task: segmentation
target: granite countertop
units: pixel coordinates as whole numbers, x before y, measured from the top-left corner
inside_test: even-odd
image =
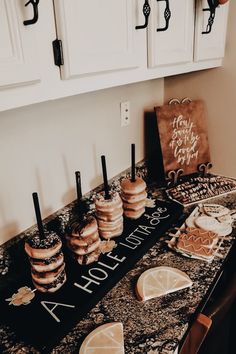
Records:
[[[91,310],[83,320],[79,322],[67,336],[52,350],[51,354],[59,354],[78,353],[81,339],[92,330],[103,323],[117,321],[122,322],[124,327],[125,349],[125,354],[137,354],[141,353],[154,354],[173,354],[187,330],[193,316],[209,290],[223,266],[224,261],[233,244],[233,239],[224,243],[223,257],[215,259],[212,263],[186,258],[168,249],[165,241],[167,236],[163,235],[161,239],[147,252],[115,287]],[[140,274],[149,268],[157,266],[169,266],[177,268],[187,273],[193,282],[193,287],[158,298],[147,301],[143,303],[137,301],[134,291],[136,282]],[[5,326],[0,326],[0,353],[39,353],[38,351],[22,342],[18,342],[13,332]],[[226,196],[211,199],[209,203],[216,203],[221,204],[231,209],[236,209],[236,193],[232,193]],[[194,207],[184,209],[184,212],[187,216]],[[236,236],[235,228],[232,235]]]

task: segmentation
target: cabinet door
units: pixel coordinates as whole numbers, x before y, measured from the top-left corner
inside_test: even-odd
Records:
[[[35,44],[34,30],[33,26],[25,27],[23,24],[24,16],[33,16],[28,9],[24,9],[24,1],[20,0],[0,0],[0,88],[5,88],[9,86],[16,86],[36,81],[40,79],[37,66],[37,56]]]
[[[228,11],[229,5],[227,4],[220,6],[216,8],[214,20],[212,27],[211,32],[207,34],[201,33],[206,31],[208,23],[209,15],[210,15],[209,11],[203,11],[203,9],[209,8],[207,0],[197,0],[196,17],[195,45],[194,60],[199,61],[213,59],[223,58],[224,56],[227,25]]]
[[[166,0],[151,0],[152,9],[149,29],[148,30],[148,63],[149,67],[154,67],[170,65],[188,62],[193,60],[193,47],[194,25],[194,0]],[[168,15],[167,7],[169,3],[170,15],[168,29],[161,31],[156,30],[165,28],[169,21],[165,19],[165,15]]]
[[[58,38],[62,41],[64,64],[61,68],[61,74],[63,79],[67,79],[78,76],[94,75],[111,71],[135,68],[144,65],[142,53],[146,50],[145,45],[145,32],[134,30],[138,20],[138,7],[144,1],[129,0],[54,0]]]

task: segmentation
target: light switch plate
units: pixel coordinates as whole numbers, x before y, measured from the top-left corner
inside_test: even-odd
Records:
[[[120,113],[121,123],[121,127],[128,126],[130,123],[130,102],[128,101],[124,102],[121,102],[120,107]]]

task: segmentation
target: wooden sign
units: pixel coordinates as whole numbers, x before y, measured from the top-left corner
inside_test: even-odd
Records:
[[[199,164],[210,162],[210,156],[204,104],[201,100],[177,104],[170,104],[155,108],[157,118],[158,128],[163,159],[164,170],[167,176],[170,171],[182,169],[184,175],[191,174],[197,172]]]

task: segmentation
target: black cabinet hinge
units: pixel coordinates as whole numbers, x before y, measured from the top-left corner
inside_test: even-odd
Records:
[[[62,41],[57,39],[52,42],[53,47],[54,59],[54,61],[55,65],[60,66],[64,64],[63,51],[62,45]]]

